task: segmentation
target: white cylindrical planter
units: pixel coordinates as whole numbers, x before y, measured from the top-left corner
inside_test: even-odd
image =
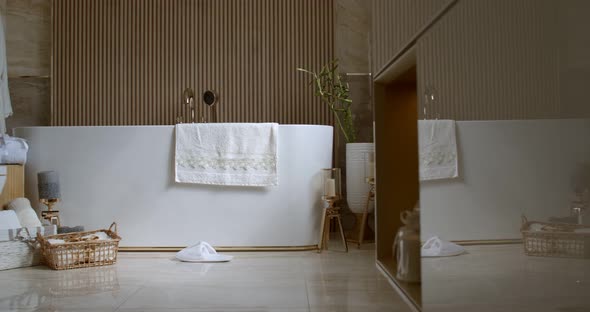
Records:
[[[374,152],[374,143],[348,143],[346,146],[346,182],[347,200],[349,207],[353,213],[363,213],[365,209],[369,187],[370,187],[366,180],[368,174],[366,171],[369,154]],[[370,203],[369,212],[372,212],[374,208],[374,202]]]

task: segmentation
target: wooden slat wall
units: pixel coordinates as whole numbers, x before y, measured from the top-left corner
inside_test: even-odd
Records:
[[[447,6],[452,5],[448,11],[419,37],[415,45],[417,57],[417,72],[420,118],[436,118],[460,120],[502,120],[576,117],[588,116],[588,106],[574,105],[565,106],[560,100],[559,25],[557,19],[560,2],[551,0],[394,0],[373,0],[373,25],[372,66],[374,75],[403,49],[433,17]],[[436,89],[437,101],[424,112],[425,100],[424,93],[427,85]],[[584,101],[570,102],[586,104]]]
[[[372,45],[372,72],[376,76],[390,60],[408,44],[414,36],[436,16],[436,13],[445,8],[453,0],[372,0],[372,37],[375,44]]]
[[[462,120],[497,120],[563,118],[560,96],[560,64],[556,14],[558,1],[548,0],[459,0],[455,6],[423,36],[417,42],[418,91],[420,102],[420,117]],[[423,113],[425,86],[435,87],[437,95],[435,103],[426,107],[426,117]]]
[[[332,124],[332,117],[326,106],[319,102],[308,85],[309,77],[296,71],[296,66],[317,69],[333,58],[333,4],[331,0],[199,0],[53,0],[52,109],[52,125],[60,126],[91,125],[144,125],[175,124],[177,116],[190,116],[188,108],[182,105],[182,91],[189,86],[197,93],[197,107],[203,108],[199,94],[208,89],[216,90],[221,97],[217,107],[219,122],[277,122],[287,124]]]

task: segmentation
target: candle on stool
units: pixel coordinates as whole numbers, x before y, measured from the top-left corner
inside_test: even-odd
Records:
[[[328,179],[326,180],[325,189],[325,195],[329,197],[333,197],[336,196],[335,179]]]
[[[368,169],[367,176],[369,178],[374,178],[375,176],[375,162],[373,161],[369,161],[368,165]]]

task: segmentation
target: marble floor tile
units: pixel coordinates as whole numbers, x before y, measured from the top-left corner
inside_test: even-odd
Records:
[[[120,253],[117,264],[113,266],[61,271],[53,271],[42,266],[4,271],[0,271],[0,311],[39,311],[43,312],[74,311],[90,312],[97,311],[198,311],[304,312],[318,311],[410,311],[375,267],[374,248],[360,250],[353,249],[348,253],[332,250],[321,252],[289,252],[229,253],[236,257],[230,263],[185,263],[174,260],[174,253]]]
[[[268,286],[250,287],[229,285],[204,285],[200,286],[182,285],[169,286],[160,284],[156,286],[145,286],[119,308],[159,308],[163,310],[170,307],[181,308],[222,309],[234,309],[241,308],[255,310],[262,310],[283,308],[304,309],[308,307],[306,290],[300,286],[275,284],[269,281]]]
[[[515,245],[479,246],[466,246],[467,254],[445,258],[426,258],[422,260],[422,287],[423,311],[517,311],[544,311],[565,312],[590,311],[590,263],[590,259],[575,259],[544,257],[530,257],[525,255],[521,244]]]

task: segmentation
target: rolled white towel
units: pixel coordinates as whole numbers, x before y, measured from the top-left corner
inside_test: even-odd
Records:
[[[65,244],[65,240],[59,239],[49,239],[47,240],[50,245]]]
[[[111,238],[107,233],[103,232],[98,232],[91,234],[81,237],[82,240],[111,240]]]
[[[20,228],[22,227],[20,223],[17,215],[14,211],[10,210],[6,210],[4,211],[0,211],[0,229],[15,229]]]
[[[26,198],[16,198],[7,205],[7,209],[12,210],[15,212],[22,227],[40,227],[41,223],[36,213],[31,206],[30,201]]]

